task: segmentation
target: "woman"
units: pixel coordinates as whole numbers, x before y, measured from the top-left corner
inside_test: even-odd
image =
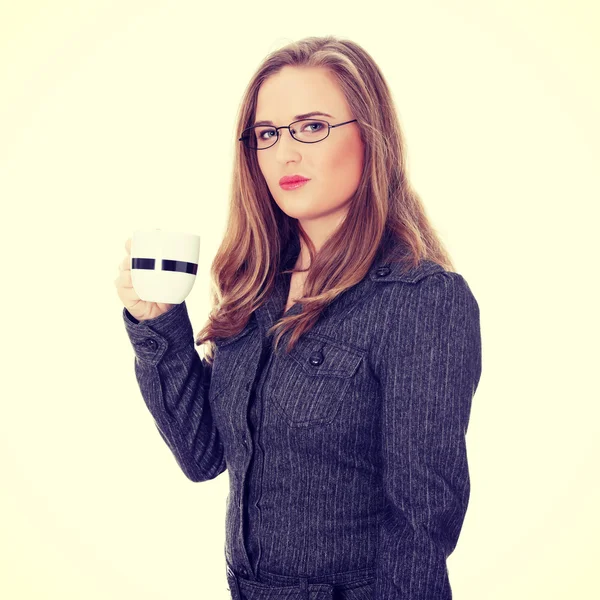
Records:
[[[185,304],[160,306],[140,301],[131,287],[128,255],[116,287],[126,307],[122,315],[136,354],[135,369],[141,392],[161,434],[188,479],[206,481],[228,469],[230,482],[226,527],[227,577],[234,600],[296,598],[433,600],[452,598],[445,560],[456,545],[467,507],[470,490],[465,439],[471,404],[482,371],[478,304],[464,278],[455,271],[406,176],[404,144],[388,85],[371,57],[358,44],[331,36],[297,41],[269,55],[248,84],[238,121],[239,138],[227,231],[212,266],[214,310],[195,344],[208,343],[204,359],[197,354]],[[306,180],[302,185],[284,185],[289,177]]]

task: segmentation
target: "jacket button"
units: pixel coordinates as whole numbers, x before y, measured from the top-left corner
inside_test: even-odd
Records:
[[[323,361],[324,359],[323,355],[321,351],[318,351],[314,353],[309,357],[309,361],[311,365],[316,366],[320,365]]]
[[[243,576],[247,576],[248,574],[248,572],[246,568],[244,567],[242,567],[240,568],[240,572]]]
[[[246,446],[247,446],[247,438],[245,437],[243,437],[242,440],[243,445]]]
[[[148,348],[153,351],[156,351],[158,345],[155,339],[150,338],[146,340],[145,343]]]
[[[376,275],[379,277],[385,277],[390,274],[391,270],[389,267],[383,266],[385,267],[379,267],[376,271]]]

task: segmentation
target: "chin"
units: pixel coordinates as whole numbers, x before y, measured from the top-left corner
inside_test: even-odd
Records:
[[[289,206],[285,206],[280,205],[281,210],[288,216],[291,218],[299,220],[313,220],[318,219],[323,216],[322,211],[315,212],[314,210],[310,210],[309,207]]]
[[[303,198],[298,195],[297,197],[290,197],[282,199],[274,198],[275,202],[281,210],[283,212],[291,218],[299,219],[300,218],[314,218],[318,216],[318,214],[313,214],[310,210],[310,206],[313,202],[312,199]]]

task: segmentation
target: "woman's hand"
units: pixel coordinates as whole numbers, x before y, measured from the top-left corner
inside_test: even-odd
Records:
[[[167,312],[176,305],[173,304],[149,302],[141,300],[133,288],[131,276],[131,257],[130,253],[131,243],[131,237],[125,241],[125,248],[127,253],[119,265],[120,274],[114,281],[118,295],[125,307],[133,317],[139,321],[154,319]]]

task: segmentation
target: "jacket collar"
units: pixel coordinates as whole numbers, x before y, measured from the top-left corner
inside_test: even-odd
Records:
[[[415,283],[424,277],[433,273],[439,272],[445,270],[438,264],[429,260],[423,260],[416,266],[405,269],[400,262],[386,261],[378,256],[371,267],[368,276],[371,281],[380,282],[402,281],[409,283]],[[291,269],[295,263],[300,252],[300,244],[299,237],[294,236],[283,250],[281,262],[282,266],[282,270]],[[383,243],[385,244],[389,238],[384,238]],[[399,250],[396,246],[393,250]]]
[[[442,266],[430,260],[422,260],[418,265],[406,269],[401,263],[386,260],[378,255],[365,278],[354,287],[360,296],[369,292],[373,285],[397,282],[401,282],[413,284],[427,276],[444,270]],[[284,308],[287,302],[291,278],[291,274],[283,274],[281,272],[275,275],[275,283],[272,292],[263,304],[253,313],[264,334],[283,314]],[[281,252],[280,271],[290,269],[294,266],[300,252],[300,239],[295,235]],[[347,304],[355,301],[355,294],[344,293],[327,308],[333,310],[342,310]],[[285,313],[287,316],[301,313],[301,305],[296,303]]]

